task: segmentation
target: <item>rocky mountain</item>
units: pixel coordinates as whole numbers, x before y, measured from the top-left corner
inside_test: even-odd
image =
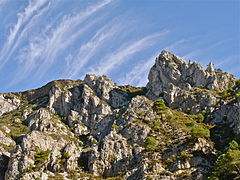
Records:
[[[206,69],[196,62],[186,62],[181,58],[166,51],[162,51],[149,73],[149,81],[146,87],[119,86],[105,76],[86,75],[84,80],[59,80],[53,81],[38,89],[22,92],[0,94],[0,179],[9,180],[30,180],[73,179],[150,180],[156,180],[160,179],[167,180],[190,179],[195,180],[210,179],[214,180],[221,179],[240,179],[240,80],[230,74],[217,69],[216,70],[211,62]]]

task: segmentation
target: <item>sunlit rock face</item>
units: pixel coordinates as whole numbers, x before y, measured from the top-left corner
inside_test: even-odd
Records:
[[[153,100],[160,98],[164,98],[170,107],[181,110],[185,112],[198,113],[202,111],[202,110],[213,111],[217,103],[218,98],[212,93],[208,93],[212,90],[222,90],[232,86],[236,79],[234,76],[228,73],[224,73],[215,71],[213,64],[209,63],[208,67],[205,69],[199,64],[195,62],[190,61],[187,63],[181,58],[169,52],[164,50],[156,59],[154,66],[151,69],[148,77],[149,81],[147,86],[148,91],[146,96]]]
[[[156,63],[151,69],[149,75],[149,81],[146,87],[119,86],[107,77],[90,74],[85,76],[84,80],[59,80],[53,81],[42,87],[34,90],[0,95],[0,180],[19,179],[27,180],[38,179],[101,179],[105,178],[134,180],[149,179],[183,179],[202,180],[211,175],[216,158],[228,148],[229,142],[239,134],[240,123],[239,88],[240,84],[233,75],[215,70],[211,62],[205,70],[201,65],[194,62],[187,63],[179,57],[164,50],[156,59]],[[222,127],[228,130],[229,134],[225,137],[225,132],[221,131]]]

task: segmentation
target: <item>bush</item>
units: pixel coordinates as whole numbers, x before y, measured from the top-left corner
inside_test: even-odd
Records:
[[[240,97],[240,92],[239,92],[235,94],[234,95],[234,99],[238,99],[236,98]]]
[[[153,151],[157,149],[158,142],[157,141],[154,137],[147,137],[145,143],[145,147],[147,151]]]
[[[236,80],[235,85],[237,88],[240,88],[240,80]]]
[[[191,133],[194,137],[198,137],[205,138],[210,137],[210,133],[209,129],[206,129],[200,126],[196,126],[192,129]]]
[[[36,165],[43,164],[48,158],[49,153],[50,155],[51,150],[45,150],[47,151],[42,151],[38,152],[34,155],[35,159],[35,163]]]
[[[163,114],[166,112],[164,111],[168,109],[168,108],[165,104],[163,99],[159,99],[155,101],[153,106],[153,110],[159,115]]]
[[[115,119],[119,119],[119,114],[117,112],[115,115]]]
[[[63,154],[63,158],[68,159],[70,158],[70,156],[68,152],[64,152]]]
[[[222,69],[218,68],[214,70],[216,71],[215,72],[223,73],[221,72],[223,72]]]
[[[202,122],[204,119],[204,115],[202,113],[198,113],[200,114],[196,115],[196,118],[198,122]]]
[[[151,127],[155,130],[158,130],[162,128],[160,127],[162,127],[160,122],[156,120],[153,120],[152,123],[153,123],[153,127]]]
[[[233,88],[229,88],[224,90],[219,94],[221,95],[223,99],[225,99],[231,96],[234,91]]]
[[[229,148],[226,153],[219,156],[215,163],[213,175],[208,178],[220,178],[231,179],[235,179],[240,173],[240,147],[237,142],[233,140],[233,141],[229,143]]]
[[[117,130],[119,129],[119,126],[115,124],[113,124],[112,127],[113,128]]]
[[[204,116],[208,113],[207,112],[206,110],[202,110],[201,114]]]
[[[180,154],[180,157],[186,160],[190,160],[193,155],[188,153],[189,152],[185,152],[183,150]]]

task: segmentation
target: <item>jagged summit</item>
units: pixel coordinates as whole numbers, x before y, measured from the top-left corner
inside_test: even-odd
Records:
[[[203,89],[210,90],[222,90],[234,85],[234,83],[237,79],[229,73],[224,73],[215,71],[213,66],[214,65],[210,63],[207,69],[203,68],[199,63],[189,61],[188,63],[181,58],[169,52],[164,50],[156,59],[155,64],[151,69],[148,77],[149,81],[147,85],[148,92],[147,93],[147,97],[154,100],[163,97],[167,102],[169,106],[175,109],[179,109],[185,112],[187,112],[189,108],[191,113],[198,113],[204,110],[211,111],[211,106],[216,106],[217,101],[211,93],[206,93]],[[197,96],[194,93],[196,89],[201,90]]]
[[[156,59],[155,65],[151,69],[149,75],[149,81],[146,87],[119,86],[105,76],[100,76],[88,73],[83,80],[59,80],[53,81],[38,89],[22,92],[0,94],[0,180],[17,179],[29,180],[36,179],[46,180],[51,179],[103,179],[108,178],[117,180],[121,179],[134,180],[155,179],[170,179],[174,180],[183,179],[201,180],[211,176],[217,178],[225,177],[229,179],[237,177],[236,173],[240,166],[239,162],[240,153],[236,137],[240,134],[240,81],[230,74],[217,71],[211,62],[206,69],[196,62],[186,62],[181,58],[164,50]],[[230,147],[234,147],[233,160],[225,159],[222,165],[227,164],[223,172],[215,160]],[[233,145],[227,145],[234,139]],[[233,153],[230,148],[229,153]]]

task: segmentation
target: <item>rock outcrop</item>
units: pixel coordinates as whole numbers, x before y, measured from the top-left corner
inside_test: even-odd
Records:
[[[226,89],[230,86],[233,86],[236,79],[234,76],[228,73],[217,72],[214,68],[213,64],[209,63],[208,67],[205,69],[199,64],[195,62],[190,61],[187,63],[181,58],[169,52],[164,50],[156,59],[155,65],[151,69],[148,77],[149,81],[147,85],[148,93],[147,91],[147,96],[151,99],[155,100],[162,97],[167,101],[168,105],[172,108],[181,110],[185,112],[198,113],[204,110],[212,112],[214,107],[217,103],[217,97],[207,90],[221,90]]]
[[[186,63],[183,59],[164,50],[156,61],[149,74],[149,82],[146,87],[119,86],[105,76],[88,75],[82,80],[61,80],[53,81],[38,89],[23,92],[0,94],[0,180],[17,179],[27,180],[38,179],[44,180],[53,179],[119,179],[138,180],[151,179],[155,180],[162,179],[176,180],[183,179],[201,180],[207,178],[214,171],[213,175],[217,177],[222,176],[214,170],[216,158],[229,148],[228,143],[240,135],[240,109],[239,90],[240,82],[233,75],[215,70],[212,63],[205,69],[195,62]],[[235,173],[240,164],[236,164],[228,177],[237,177]],[[238,152],[236,143],[232,146]]]
[[[15,96],[0,94],[0,115],[1,115],[7,112],[11,111],[15,109],[20,105],[21,101],[17,98]]]

